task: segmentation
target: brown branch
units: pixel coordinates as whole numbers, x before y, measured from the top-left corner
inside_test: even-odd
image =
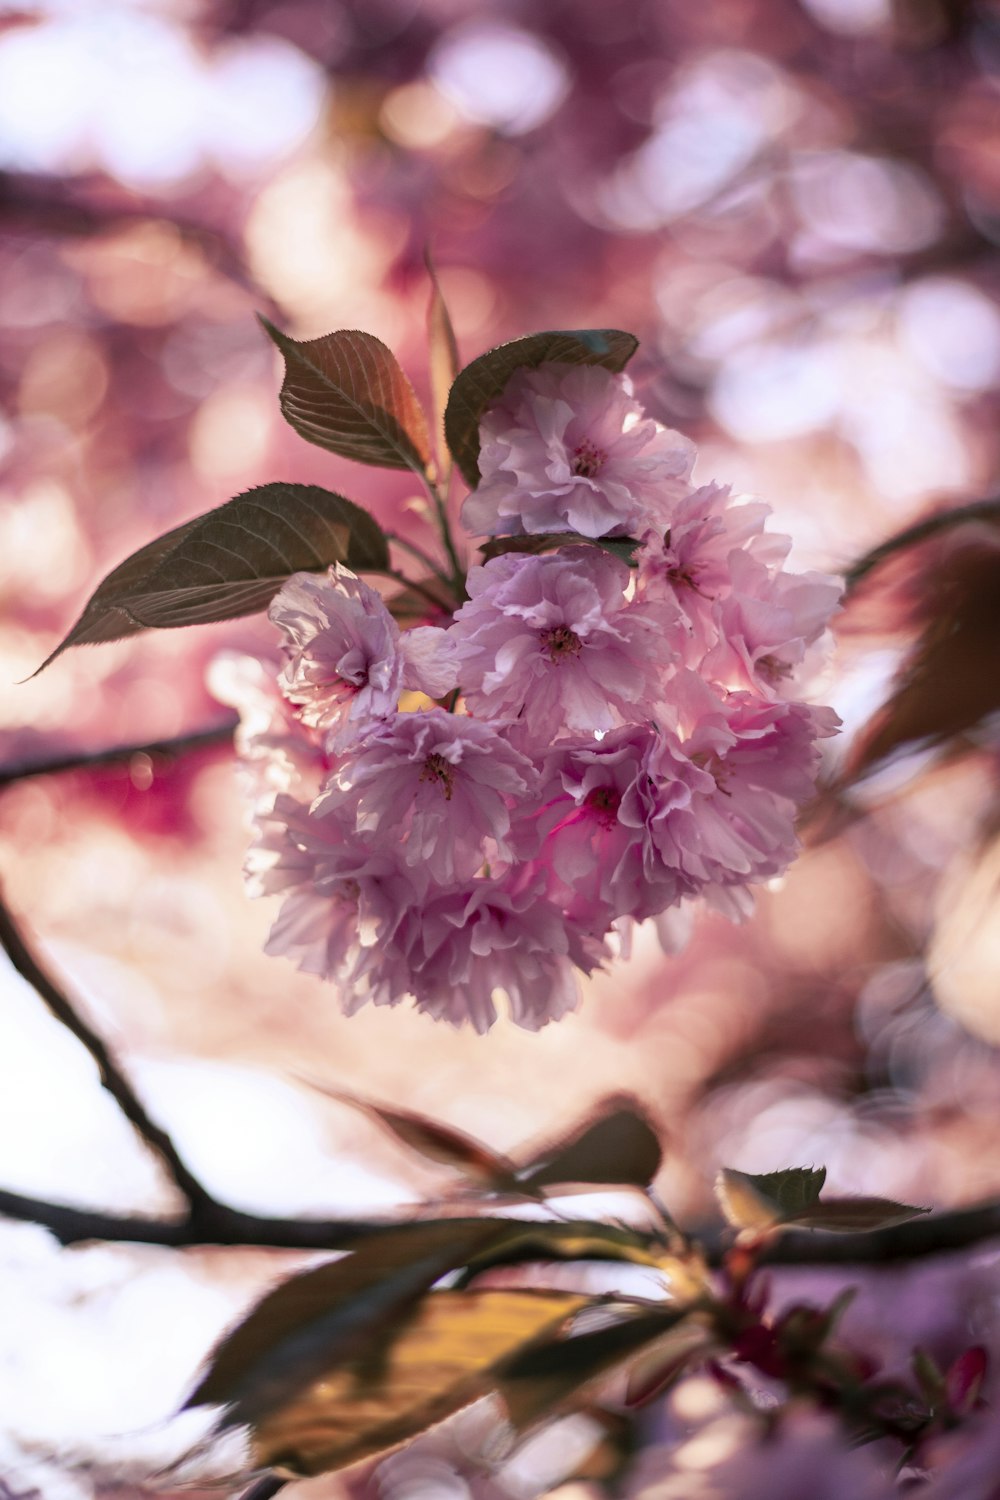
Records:
[[[41,1225],[65,1246],[93,1240],[184,1248],[216,1247],[312,1250],[348,1249],[359,1237],[390,1227],[398,1220],[320,1219],[289,1219],[245,1213],[215,1202],[199,1214],[180,1220],[165,1220],[136,1215],[119,1215],[42,1200],[0,1189],[0,1216]],[[800,1231],[779,1236],[761,1256],[761,1263],[773,1266],[857,1267],[894,1265],[966,1249],[1000,1237],[1000,1202],[992,1201],[872,1232],[839,1235]],[[732,1236],[713,1227],[689,1236],[705,1253],[710,1264],[718,1267]]]
[[[237,717],[228,717],[219,723],[203,730],[158,740],[91,751],[75,752],[41,761],[28,761],[0,766],[0,787],[30,778],[98,768],[128,762],[137,754],[173,759],[189,752],[224,743],[231,738],[238,723]]]
[[[80,1016],[67,996],[35,957],[0,890],[0,944],[6,951],[14,967],[36,991],[54,1017],[72,1033],[88,1052],[96,1064],[102,1086],[109,1092],[125,1116],[156,1155],[189,1204],[193,1223],[207,1215],[208,1223],[217,1206],[180,1157],[168,1134],[151,1120],[105,1043]]]
[[[58,1241],[66,1246],[94,1240],[116,1243],[146,1244],[174,1248],[202,1248],[208,1246],[313,1250],[346,1248],[361,1236],[383,1228],[388,1221],[304,1219],[292,1220],[247,1214],[215,1202],[197,1218],[165,1220],[138,1215],[119,1215],[42,1200],[0,1189],[0,1215],[13,1220],[36,1223],[49,1230]]]

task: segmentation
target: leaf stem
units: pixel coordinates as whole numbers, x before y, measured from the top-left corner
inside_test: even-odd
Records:
[[[432,604],[436,611],[448,611],[448,604],[424,584],[408,578],[404,573],[391,569],[365,569],[364,571],[392,579],[408,589],[420,594]]]
[[[383,533],[388,542],[408,551],[425,564],[440,581],[450,586],[453,580],[445,573],[434,559],[417,544],[395,533],[387,531]]]
[[[427,487],[434,504],[438,527],[452,568],[452,580],[459,599],[465,596],[465,573],[456,550],[448,517],[446,503],[437,485],[428,476]]]

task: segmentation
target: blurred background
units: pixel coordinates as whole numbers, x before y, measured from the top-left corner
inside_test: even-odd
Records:
[[[1000,6],[992,0],[585,0],[174,0],[0,6],[0,621],[2,761],[7,767],[199,730],[223,718],[204,677],[219,650],[267,648],[259,619],[72,651],[28,683],[106,570],[151,537],[255,484],[282,478],[338,488],[395,526],[414,525],[410,479],[337,460],[299,440],[278,414],[279,363],[253,317],[261,311],[300,338],[356,326],[389,343],[425,394],[426,245],[431,246],[464,359],[538,328],[622,327],[643,341],[631,369],[649,412],[699,441],[698,474],[765,497],[794,541],[794,564],[836,571],[929,509],[988,497],[997,466],[1000,371]],[[878,569],[843,617],[835,664],[816,692],[846,720],[828,772],[836,778],[919,630],[943,632],[961,614],[968,704],[936,723],[941,678],[925,672],[916,727],[888,733],[863,784],[828,796],[807,829],[808,851],[745,927],[702,919],[687,950],[668,960],[643,932],[631,960],[587,985],[579,1013],[533,1037],[502,1023],[484,1040],[402,1011],[342,1017],[333,991],[259,951],[274,909],[244,896],[245,813],[226,747],[11,782],[0,795],[0,858],[7,897],[208,1188],[239,1207],[284,1214],[381,1212],[447,1190],[448,1175],[416,1167],[366,1120],[299,1087],[299,1074],[417,1109],[512,1152],[571,1126],[604,1094],[633,1091],[661,1126],[668,1153],[659,1193],[686,1225],[708,1220],[714,1170],[826,1163],[832,1187],[947,1207],[1000,1192],[1000,857],[996,837],[997,527],[961,527],[910,567]],[[214,1334],[274,1266],[266,1256],[175,1262],[163,1252],[55,1251],[39,1230],[5,1230],[12,1339],[3,1360],[19,1432],[123,1430],[170,1408]],[[5,968],[0,1056],[0,1186],[125,1212],[177,1206],[76,1047]],[[52,1389],[38,1373],[37,1310],[68,1354]],[[60,1407],[61,1382],[105,1370],[75,1418]],[[158,1370],[148,1389],[134,1378],[141,1347]]]

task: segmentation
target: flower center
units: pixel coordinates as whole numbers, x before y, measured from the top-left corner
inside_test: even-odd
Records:
[[[730,776],[730,770],[721,757],[710,751],[700,751],[691,756],[692,763],[709,773],[715,781],[717,788],[722,795],[732,796],[726,787]]]
[[[578,477],[590,478],[597,477],[607,460],[607,453],[598,447],[588,439],[584,439],[575,449],[573,454],[572,469],[573,474]]]
[[[757,660],[756,667],[759,674],[764,680],[772,685],[776,686],[792,675],[792,666],[771,654],[765,654]]]
[[[440,753],[434,752],[426,758],[419,778],[421,782],[430,782],[436,784],[443,792],[446,801],[451,801],[453,790],[454,768]]]
[[[578,655],[583,644],[573,630],[566,626],[559,626],[540,633],[540,639],[543,650],[547,652],[550,660],[557,663],[568,657]]]
[[[614,787],[600,787],[592,790],[588,793],[584,801],[584,806],[595,813],[599,822],[606,828],[614,827],[617,822],[617,814],[621,799],[620,795]]]

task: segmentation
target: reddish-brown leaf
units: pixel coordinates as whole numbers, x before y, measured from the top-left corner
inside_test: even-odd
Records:
[[[72,630],[42,664],[39,672],[70,646],[116,640],[149,628],[168,628],[224,620],[263,609],[292,572],[322,570],[337,561],[357,570],[388,568],[388,546],[377,522],[365,511],[342,496],[315,486],[274,483],[252,489],[167,533],[130,556],[100,583]]]
[[[366,464],[426,473],[431,459],[426,417],[408,378],[387,346],[370,334],[346,329],[307,341],[294,340],[261,317],[265,329],[285,359],[285,375],[280,395],[280,407],[287,421],[306,440],[335,453]]]
[[[461,1131],[441,1124],[415,1112],[398,1110],[325,1085],[311,1084],[326,1095],[361,1111],[386,1129],[407,1148],[437,1164],[450,1167],[480,1185],[497,1192],[518,1192],[519,1188],[513,1163],[503,1155],[492,1151]]]
[[[649,1186],[660,1166],[662,1154],[658,1138],[644,1114],[632,1100],[608,1099],[601,1104],[597,1117],[580,1132],[561,1143],[548,1147],[519,1170],[522,1188],[532,1191],[558,1183]]]

